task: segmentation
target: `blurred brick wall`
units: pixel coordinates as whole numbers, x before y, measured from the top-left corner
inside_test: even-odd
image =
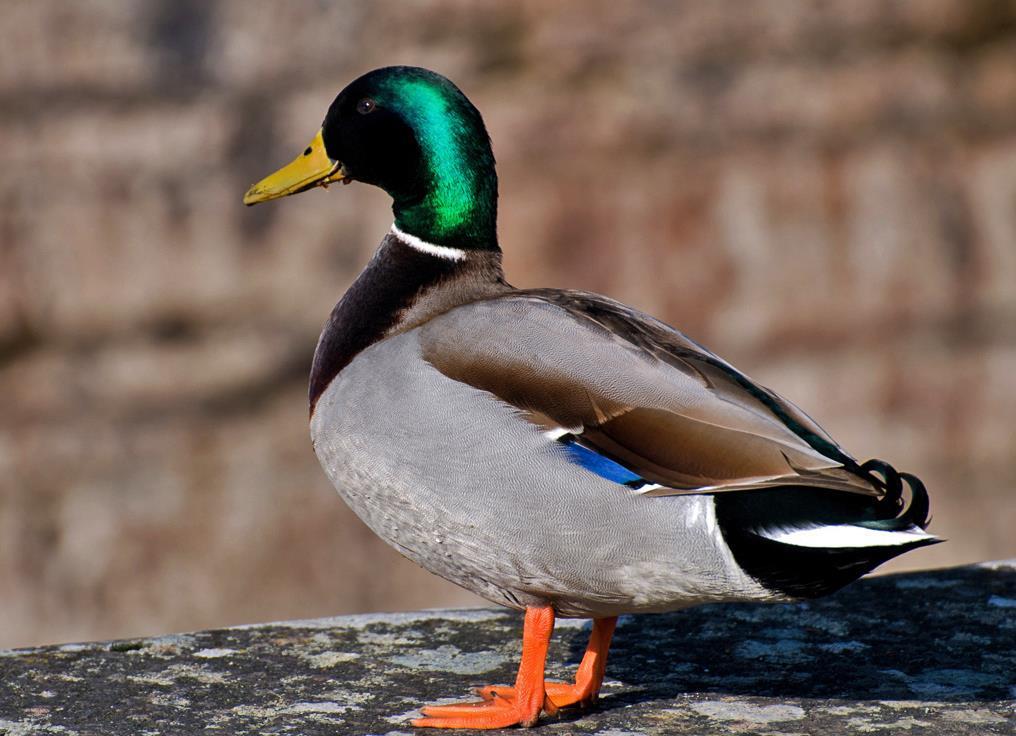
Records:
[[[33,0],[0,6],[0,628],[0,645],[132,635],[281,618],[442,605],[475,600],[399,558],[359,523],[335,496],[310,453],[304,387],[317,332],[331,307],[373,250],[391,220],[386,196],[361,185],[316,192],[250,210],[239,203],[246,186],[302,150],[338,89],[374,66],[406,62],[431,67],[455,79],[485,114],[498,157],[502,194],[500,230],[509,276],[518,286],[553,285],[599,290],[665,318],[804,407],[859,457],[879,456],[923,475],[934,493],[935,530],[951,542],[904,558],[902,566],[926,566],[1016,555],[1016,7],[986,0],[637,3],[314,2]]]

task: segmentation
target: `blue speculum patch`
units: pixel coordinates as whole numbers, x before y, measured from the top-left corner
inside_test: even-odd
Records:
[[[616,483],[633,487],[638,487],[644,484],[645,480],[622,465],[594,451],[579,444],[573,440],[562,439],[561,443],[570,461],[601,477]]]

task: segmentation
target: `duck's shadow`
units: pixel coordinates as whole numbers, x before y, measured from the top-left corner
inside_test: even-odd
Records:
[[[769,605],[747,604],[708,605],[664,615],[631,617],[619,625],[611,650],[601,709],[611,709],[645,701],[698,693],[808,699],[958,701],[991,701],[1011,698],[1016,672],[1016,629],[1013,605],[1016,601],[1016,570],[964,569],[867,579],[827,598],[806,603]],[[588,635],[588,627],[562,634],[573,664],[581,658]]]

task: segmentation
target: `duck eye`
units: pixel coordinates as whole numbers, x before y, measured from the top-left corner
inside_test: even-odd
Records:
[[[357,112],[363,115],[373,112],[376,108],[376,102],[370,98],[362,98],[357,104]]]

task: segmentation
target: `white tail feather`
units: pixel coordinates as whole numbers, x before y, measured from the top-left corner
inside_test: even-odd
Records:
[[[851,548],[893,546],[937,538],[914,526],[906,530],[896,531],[880,530],[846,524],[841,525],[827,525],[799,528],[762,530],[761,535],[781,543],[810,548]]]

